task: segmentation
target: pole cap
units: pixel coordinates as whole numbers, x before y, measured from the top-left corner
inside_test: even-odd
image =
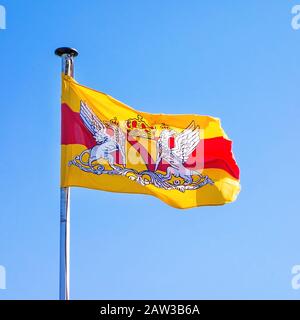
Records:
[[[76,49],[68,47],[60,47],[55,50],[55,55],[59,56],[60,57],[64,55],[65,54],[67,54],[74,57],[78,56],[78,51]]]

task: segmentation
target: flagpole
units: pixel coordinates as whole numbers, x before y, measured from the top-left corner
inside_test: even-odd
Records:
[[[70,278],[70,187],[61,187],[60,190],[60,256],[59,299],[61,300],[69,300]],[[55,50],[56,55],[62,58],[62,73],[71,77],[74,77],[74,59],[78,54],[76,49],[66,47],[62,47]]]

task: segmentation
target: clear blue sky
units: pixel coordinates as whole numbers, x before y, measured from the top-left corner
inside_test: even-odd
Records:
[[[299,144],[300,32],[291,28],[291,9],[298,1],[279,0],[227,1],[158,1],[0,0],[7,10],[7,30],[0,30],[0,60],[1,148],[0,169],[1,175],[0,262],[7,270],[7,290],[0,290],[0,299],[56,299],[58,295],[59,226],[60,114],[60,61],[52,52],[59,46],[74,46],[81,52],[76,62],[76,79],[81,83],[108,93],[134,107],[148,112],[209,114],[221,118],[223,127],[233,141],[234,152],[241,170],[242,192],[235,203],[221,207],[205,207],[184,211],[173,209],[153,197],[107,193],[85,189],[72,189],[71,236],[71,297],[75,299],[124,299],[283,298],[300,299],[300,292],[291,288],[291,267],[300,263],[299,216]]]

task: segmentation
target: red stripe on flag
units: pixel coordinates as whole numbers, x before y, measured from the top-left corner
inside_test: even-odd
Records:
[[[93,147],[96,143],[96,142],[89,130],[85,126],[80,117],[80,114],[71,110],[71,108],[66,104],[62,104],[61,109],[61,144],[65,145],[72,144],[78,144],[85,145],[89,149]]]
[[[204,168],[208,169],[209,168],[217,168],[222,169],[228,172],[232,176],[237,179],[239,179],[240,173],[239,168],[236,163],[233,157],[232,152],[232,141],[226,139],[222,137],[216,137],[214,138],[204,139]]]

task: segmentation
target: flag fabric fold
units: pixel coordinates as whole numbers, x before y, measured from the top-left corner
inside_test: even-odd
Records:
[[[240,191],[239,170],[232,153],[232,143],[223,130],[218,119],[209,116],[152,114],[135,110],[106,94],[88,88],[79,84],[71,77],[63,75],[62,84],[61,131],[61,187],[67,187],[74,186],[116,192],[153,195],[170,205],[177,208],[188,208],[206,205],[220,205],[234,201]]]

